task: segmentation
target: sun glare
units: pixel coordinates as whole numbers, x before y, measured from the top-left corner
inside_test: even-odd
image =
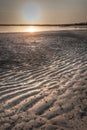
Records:
[[[27,31],[28,32],[33,33],[37,31],[35,27],[32,26],[28,28]]]

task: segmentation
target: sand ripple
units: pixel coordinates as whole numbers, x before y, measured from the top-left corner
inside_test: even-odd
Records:
[[[0,130],[35,130],[39,129],[46,130],[82,130],[82,129],[86,130],[87,126],[87,67],[87,37],[86,35],[87,31],[61,31],[59,32],[53,32],[30,34],[26,33],[10,34],[0,34],[0,53],[1,51],[0,60]]]

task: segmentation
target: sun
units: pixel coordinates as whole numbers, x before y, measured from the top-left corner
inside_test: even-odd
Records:
[[[35,27],[32,26],[28,28],[27,31],[28,32],[33,33],[37,31]]]

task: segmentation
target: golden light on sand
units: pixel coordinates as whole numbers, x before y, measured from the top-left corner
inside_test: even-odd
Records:
[[[33,33],[37,31],[37,29],[33,26],[27,28],[27,32]]]

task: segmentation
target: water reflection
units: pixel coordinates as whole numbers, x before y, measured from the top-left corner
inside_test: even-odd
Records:
[[[66,27],[52,26],[32,26],[34,27],[30,26],[0,26],[0,33],[5,32],[34,32],[47,31],[52,31],[65,30],[79,29],[87,29],[87,27],[83,28],[84,27]]]

